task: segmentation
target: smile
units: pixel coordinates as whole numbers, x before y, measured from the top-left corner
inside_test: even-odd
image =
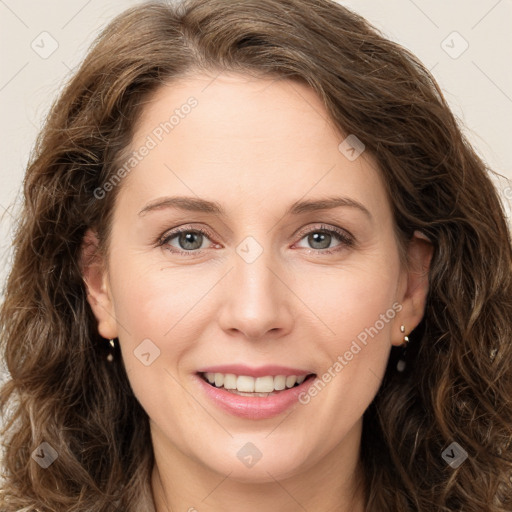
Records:
[[[314,381],[317,374],[295,375],[266,375],[255,377],[245,375],[227,374],[212,372],[198,372],[196,377],[202,393],[211,403],[223,411],[235,416],[253,420],[270,418],[280,414],[299,403],[299,395],[307,390]]]
[[[253,377],[252,376],[208,372],[200,374],[206,381],[217,388],[221,388],[243,396],[267,396],[276,392],[291,388],[302,384],[308,375],[303,375],[299,376],[295,375],[285,375]]]

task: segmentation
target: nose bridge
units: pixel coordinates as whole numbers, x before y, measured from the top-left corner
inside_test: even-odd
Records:
[[[235,285],[239,283],[240,291],[244,296],[245,299],[260,309],[263,305],[267,304],[276,297],[275,275],[270,270],[275,264],[275,259],[271,253],[270,248],[260,250],[255,246],[254,242],[243,242],[237,249],[233,279],[237,279]]]
[[[280,274],[280,265],[270,246],[269,237],[265,238],[266,242],[260,243],[255,237],[249,236],[239,243],[233,256],[233,269],[229,274],[229,279],[227,283],[227,298],[220,316],[223,329],[235,329],[243,332],[247,337],[256,339],[264,336],[269,330],[288,328],[291,317],[287,300],[286,287],[276,275]]]

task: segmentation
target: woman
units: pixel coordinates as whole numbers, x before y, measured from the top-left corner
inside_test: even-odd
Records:
[[[297,511],[507,511],[512,507],[512,451],[511,243],[504,213],[485,167],[461,133],[434,79],[410,53],[379,35],[365,20],[330,0],[265,0],[253,1],[190,0],[180,4],[149,3],[126,11],[107,26],[51,111],[25,177],[25,207],[15,242],[16,253],[1,313],[2,345],[10,376],[0,395],[6,421],[1,511]]]

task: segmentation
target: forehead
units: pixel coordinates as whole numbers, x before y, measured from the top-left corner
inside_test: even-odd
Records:
[[[136,127],[130,150],[140,154],[145,146],[144,155],[129,170],[123,184],[132,193],[149,200],[158,195],[181,193],[215,199],[231,197],[239,203],[270,206],[269,200],[292,202],[306,195],[346,194],[372,202],[385,202],[383,185],[374,160],[364,153],[353,161],[339,148],[347,136],[334,126],[319,96],[310,88],[296,81],[261,78],[238,74],[202,75],[198,74],[159,88],[147,102]]]
[[[270,157],[277,152],[282,153],[290,147],[296,151],[306,142],[305,152],[318,144],[318,136],[325,136],[326,132],[333,131],[333,126],[328,126],[330,119],[319,97],[308,87],[295,81],[266,78],[260,78],[232,73],[211,77],[207,75],[196,75],[159,88],[145,105],[133,142],[142,142],[144,136],[154,131],[158,142],[171,138],[177,142],[187,140],[193,135],[196,143],[204,147],[212,141],[223,150],[228,146],[248,150],[258,149]],[[342,137],[338,132],[336,140]]]

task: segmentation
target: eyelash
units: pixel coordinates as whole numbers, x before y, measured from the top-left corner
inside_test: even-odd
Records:
[[[342,243],[334,248],[330,249],[308,249],[319,254],[332,254],[340,251],[343,247],[348,248],[353,247],[355,242],[352,236],[339,229],[333,227],[329,228],[322,224],[321,227],[299,232],[298,236],[300,236],[299,241],[301,240],[306,236],[313,233],[324,233],[335,236]],[[211,239],[213,238],[209,232],[203,228],[191,228],[186,226],[164,234],[158,241],[157,246],[162,247],[167,244],[171,240],[182,233],[200,233]],[[188,251],[168,247],[167,249],[172,253],[180,255],[192,256],[198,256],[206,249],[199,249]]]

